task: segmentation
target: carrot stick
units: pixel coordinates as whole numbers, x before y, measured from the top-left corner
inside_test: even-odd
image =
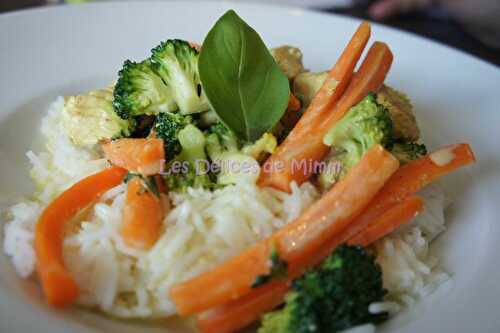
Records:
[[[165,214],[164,210],[164,206],[160,197],[160,193],[156,194],[152,193],[150,189],[145,185],[143,180],[139,177],[134,177],[128,181],[126,200],[123,211],[123,220],[121,230],[121,236],[127,245],[140,249],[150,249],[155,243],[160,235],[163,218]]]
[[[266,162],[272,165],[264,166],[258,183],[262,186],[271,186],[284,191],[289,191],[289,184],[293,179],[298,183],[302,183],[310,177],[314,170],[307,166],[312,162],[321,160],[329,149],[323,142],[323,138],[332,126],[346,114],[349,110],[366,96],[369,92],[376,91],[381,87],[392,63],[393,56],[388,46],[381,42],[375,42],[370,49],[360,68],[353,78],[343,95],[330,112],[326,112],[314,122],[303,117],[275,153]]]
[[[420,190],[424,187],[442,176],[452,172],[460,167],[473,163],[475,159],[473,152],[468,144],[457,144],[442,148],[432,153],[410,162],[398,169],[375,197],[364,212],[359,216],[355,220],[345,232],[337,238],[332,238],[323,244],[322,248],[307,259],[308,263],[297,263],[297,265],[305,265],[310,267],[319,263],[322,259],[328,255],[340,244],[346,242],[357,234],[365,229],[375,221],[385,212],[395,205],[403,201]],[[436,164],[433,160],[442,155],[448,156],[449,159],[446,164]]]
[[[157,174],[161,172],[165,160],[165,156],[163,140],[151,137],[143,139],[125,138],[103,143],[101,146],[107,159],[114,165],[121,167],[130,171],[139,173],[146,176]]]
[[[263,173],[260,180],[261,186],[271,186],[289,192],[289,182],[294,179],[299,181],[307,179],[307,174],[302,177],[292,171],[292,161],[300,161],[309,159],[318,160],[327,152],[327,148],[322,142],[323,135],[315,134],[317,129],[327,115],[331,112],[349,84],[355,67],[370,37],[371,29],[369,22],[363,22],[354,34],[338,60],[329,73],[324,83],[299,121],[279,148],[266,162],[268,166],[263,168]],[[315,139],[314,149],[308,152],[300,149],[300,146],[311,139]]]
[[[400,168],[394,174],[375,197],[368,207],[356,220],[350,229],[353,234],[347,235],[345,241],[364,229],[390,208],[406,199],[437,179],[461,167],[474,163],[475,159],[473,152],[468,144],[455,144],[440,149],[432,153],[410,162]],[[446,163],[437,163],[434,161],[443,162],[435,158],[443,155],[447,157]]]
[[[65,191],[45,208],[37,223],[35,233],[35,246],[37,258],[37,268],[43,290],[49,304],[56,306],[64,306],[73,303],[79,294],[78,286],[64,266],[62,251],[64,227],[66,222],[72,218],[75,214],[89,205],[105,192],[121,183],[126,173],[124,169],[117,167],[113,167],[83,179]]]
[[[402,202],[396,205],[380,216],[377,220],[373,221],[373,224],[352,238],[347,243],[350,245],[357,245],[365,247],[379,239],[380,239],[397,229],[397,228],[413,219],[423,208],[423,200],[417,196],[410,196]]]
[[[414,214],[404,209],[405,205],[419,207],[418,200],[412,195],[431,182],[446,174],[475,161],[474,155],[468,144],[459,144],[443,148],[418,160],[410,162],[396,171],[383,188],[372,201],[364,212],[340,234],[327,241],[316,254],[303,263],[304,267],[311,267],[318,264],[327,256],[332,253],[337,246],[348,241],[352,243],[357,241],[355,237],[362,237],[360,233],[365,229],[377,228],[378,224],[385,227],[378,227],[385,232],[377,232],[379,238],[370,232],[371,236],[364,245],[369,245],[369,241],[375,241],[391,232],[391,227],[395,221],[406,223],[405,218]],[[217,324],[223,322],[228,323],[217,333],[228,333],[238,330],[259,319],[261,315],[273,309],[276,305],[283,302],[285,292],[282,290],[288,285],[290,281],[275,281],[271,287],[265,286],[255,289],[244,297],[200,314],[197,319],[200,329],[205,333],[214,332],[209,330],[205,331],[205,327],[211,328],[212,321]],[[304,270],[291,267],[290,280],[301,275]],[[436,164],[433,160],[439,160],[439,156],[448,156],[448,163]],[[400,220],[396,213],[402,213]],[[371,221],[376,221],[370,226]],[[444,162],[442,157],[440,162]]]
[[[463,166],[471,164],[475,162],[475,157],[470,145],[463,143],[446,146],[432,153],[410,162],[400,168],[391,178],[374,200],[371,206],[375,206],[378,211],[373,214],[385,211],[390,205],[400,202],[410,195],[415,193],[427,185],[439,178]]]
[[[202,311],[245,295],[252,291],[252,286],[258,276],[270,273],[269,259],[272,249],[277,250],[279,257],[290,265],[296,262],[300,262],[314,254],[325,241],[343,231],[348,225],[365,207],[399,166],[399,162],[379,145],[375,145],[364,155],[359,163],[353,167],[343,179],[319,200],[294,221],[275,233],[267,239],[251,247],[239,255],[230,259],[213,270],[205,273],[188,281],[173,286],[170,291],[170,295],[176,306],[179,314],[184,315]]]
[[[271,311],[282,303],[288,290],[288,284],[283,281],[276,283],[270,283],[256,289],[249,294],[237,300],[199,314],[197,317],[197,324],[202,333],[226,333],[233,332],[250,324],[258,319],[255,314],[260,314]]]

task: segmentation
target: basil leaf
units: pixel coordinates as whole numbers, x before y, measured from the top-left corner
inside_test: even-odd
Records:
[[[288,79],[278,66],[259,35],[232,10],[228,10],[217,22],[205,38],[199,60],[199,71],[203,89],[217,115],[241,140],[255,141],[278,122],[286,110],[288,103],[290,91]]]

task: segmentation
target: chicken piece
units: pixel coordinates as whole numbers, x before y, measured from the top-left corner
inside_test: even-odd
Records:
[[[304,71],[304,67],[302,61],[302,52],[298,48],[286,45],[269,50],[273,57],[280,68],[286,75],[290,79],[288,80],[293,80],[298,74]]]
[[[130,135],[134,128],[135,121],[122,119],[115,113],[113,106],[113,87],[109,87],[104,89],[93,91],[82,95],[65,97],[65,101],[61,116],[63,128],[70,139],[75,145],[82,146],[94,145],[102,140],[113,139]]]
[[[321,87],[326,79],[328,75],[328,71],[321,72],[303,72],[297,75],[294,80],[292,88],[293,93],[300,99],[303,104],[303,107],[307,108],[311,102],[313,98]]]
[[[420,131],[418,127],[417,122],[412,110],[413,108],[411,102],[405,94],[385,85],[378,91],[377,98],[377,102],[385,107],[389,111],[393,124],[394,135],[395,139],[407,142],[417,141],[420,137]]]

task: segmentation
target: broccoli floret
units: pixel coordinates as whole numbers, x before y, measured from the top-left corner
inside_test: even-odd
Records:
[[[205,152],[205,146],[206,142],[205,137],[202,131],[192,124],[188,124],[182,129],[178,131],[177,137],[181,148],[180,152],[168,166],[169,171],[165,177],[166,183],[170,191],[183,192],[189,187],[195,187],[212,188],[215,186],[207,169],[207,158]],[[181,166],[175,170],[175,164]]]
[[[425,145],[413,142],[411,143],[403,143],[397,142],[399,143],[395,143],[391,151],[394,156],[399,160],[401,164],[405,164],[411,161],[419,158],[427,154],[427,150]]]
[[[186,114],[196,113],[209,110],[209,106],[208,101],[203,92],[198,71],[198,62],[199,52],[186,41],[174,39],[165,41],[152,50],[152,55],[151,59],[155,72],[159,74],[165,84],[170,88],[174,100],[178,106],[181,113]]]
[[[237,152],[241,146],[243,144],[230,129],[221,122],[218,122],[209,127],[206,133],[207,135],[207,152],[209,156],[212,160],[216,160],[224,152]]]
[[[182,149],[180,153],[176,158],[176,159],[189,162],[193,164],[198,161],[202,161],[206,160],[205,147],[206,140],[204,135],[202,131],[192,124],[189,124],[179,131],[177,136]]]
[[[61,117],[63,126],[68,136],[74,144],[83,146],[97,144],[99,141],[104,140],[130,136],[136,125],[136,121],[122,119],[116,115],[113,109],[112,101],[113,97],[113,88],[109,87],[104,89],[90,92],[84,95],[72,96],[66,97],[64,106]]]
[[[391,149],[393,144],[392,125],[392,121],[388,112],[384,107],[378,104],[376,94],[370,93],[360,102],[349,110],[347,114],[329,130],[323,141],[326,145],[331,146],[335,153],[337,161],[340,163],[342,168],[339,174],[339,179],[343,177],[361,158],[365,152],[375,144],[382,144],[386,149]]]
[[[211,178],[211,174],[200,174],[193,165],[188,163],[182,166],[180,171],[173,173],[164,177],[167,188],[171,191],[178,192],[186,192],[188,188],[197,188],[214,189],[218,188],[217,184]]]
[[[261,170],[257,160],[263,153],[273,151],[276,146],[276,140],[273,135],[266,133],[263,137],[252,144],[251,143],[245,144],[234,135],[224,124],[219,122],[211,126],[207,132],[207,152],[211,160],[220,166],[217,180],[220,185],[225,185],[244,182],[256,183]]]
[[[177,107],[172,97],[170,89],[153,70],[149,59],[138,63],[126,60],[118,75],[118,80],[115,88],[113,105],[117,114],[124,119],[129,119],[141,115],[147,115],[158,114],[159,112],[174,111]]]
[[[371,314],[368,307],[371,303],[383,301],[386,291],[383,287],[381,269],[373,257],[367,254],[361,247],[343,245],[338,248],[326,259],[319,268],[308,272],[303,276],[293,281],[291,292],[287,293],[285,306],[281,309],[265,315],[258,333],[306,333],[337,332],[355,326],[367,323],[379,323],[387,319],[388,313]]]
[[[281,310],[268,313],[264,316],[262,320],[261,327],[258,329],[258,333],[288,333],[317,332],[311,330],[303,331],[299,331],[294,328],[293,323],[296,321],[295,318],[300,311],[301,310],[296,307],[300,306],[296,300],[298,298],[298,294],[294,293],[290,293],[285,297],[286,306]],[[310,328],[315,329],[315,326]]]
[[[181,151],[181,146],[178,137],[179,131],[186,127],[188,125],[192,123],[192,117],[188,115],[184,115],[177,113],[165,112],[158,115],[153,129],[157,137],[163,139],[165,147],[165,151],[167,159],[170,160],[175,156]]]

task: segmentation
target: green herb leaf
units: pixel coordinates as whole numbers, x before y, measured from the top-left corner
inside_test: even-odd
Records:
[[[288,79],[278,66],[259,35],[232,10],[228,10],[217,22],[205,38],[199,60],[199,72],[204,91],[216,113],[223,122],[241,139],[249,141],[254,141],[271,128],[278,122],[286,110],[288,103],[290,91]]]

